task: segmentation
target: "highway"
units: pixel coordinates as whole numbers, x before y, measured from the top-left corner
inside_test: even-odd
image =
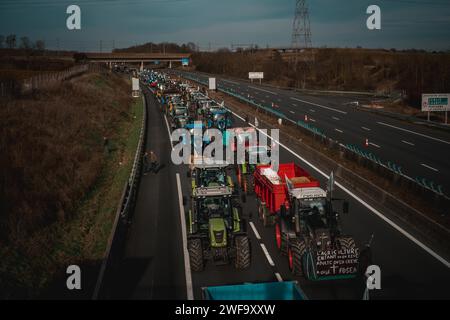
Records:
[[[201,299],[201,288],[206,286],[296,279],[310,299],[361,299],[363,292],[361,282],[348,280],[315,282],[293,277],[289,271],[286,257],[280,255],[275,244],[273,228],[264,228],[258,219],[254,196],[249,196],[243,206],[244,215],[248,220],[247,230],[252,242],[252,263],[250,269],[238,271],[231,266],[214,266],[209,263],[203,272],[191,273],[185,248],[184,227],[182,221],[184,216],[182,198],[190,196],[190,182],[186,176],[187,166],[174,166],[170,161],[171,144],[169,140],[169,130],[164,117],[150,91],[144,88],[148,110],[148,125],[147,148],[156,152],[164,166],[158,173],[142,177],[136,207],[127,242],[125,255],[117,272],[117,283],[111,295],[116,298],[141,299]],[[373,263],[380,266],[382,275],[381,289],[370,293],[372,299],[441,299],[450,297],[447,286],[450,282],[449,266],[431,255],[369,209],[370,205],[337,188],[334,196],[348,199],[350,203],[350,213],[341,217],[344,232],[352,235],[360,246],[364,245],[373,233]],[[321,105],[326,103],[325,98],[299,96],[292,93],[286,94],[276,89],[273,95],[256,86],[245,84],[240,90],[251,92],[262,100],[279,97],[280,109],[294,111],[293,119],[301,118],[306,109],[313,109],[310,114],[318,123],[328,123],[327,135],[334,127],[346,133],[345,137],[361,140],[362,126],[367,126],[373,132],[386,132],[383,139],[373,141],[388,155],[388,148],[394,148],[396,139],[407,139],[418,147],[426,144],[438,146],[443,160],[434,162],[435,157],[414,159],[438,167],[439,173],[436,178],[447,173],[444,154],[448,154],[448,147],[446,143],[415,135],[402,135],[403,131],[357,119],[362,115],[343,104],[347,97],[326,105],[345,113],[336,112],[293,100],[292,97],[298,97]],[[322,183],[326,182],[313,166],[300,160],[301,155],[294,151],[281,147],[280,152],[280,162],[296,162],[312,173]],[[247,126],[237,115],[233,118],[236,126]],[[332,116],[339,118],[335,123],[324,120]],[[411,161],[411,170],[422,169]],[[395,151],[408,159],[403,149]],[[390,124],[395,122],[383,118],[383,122]],[[351,129],[352,124],[358,124],[358,128]],[[402,123],[401,128],[412,128]],[[225,85],[226,81],[219,81],[219,85]],[[282,101],[290,103],[281,107]],[[445,142],[448,137],[439,136]]]
[[[344,144],[352,144],[375,154],[383,160],[392,162],[400,166],[403,173],[413,178],[418,177],[433,181],[435,185],[442,185],[444,194],[450,195],[450,131],[437,130],[424,126],[409,123],[368,112],[355,109],[353,102],[358,101],[368,101],[367,97],[345,95],[313,95],[303,94],[293,91],[279,89],[239,80],[215,76],[218,88],[223,88],[251,98],[256,102],[267,107],[272,107],[281,112],[293,121],[304,120],[307,115],[309,123],[322,130],[327,136]],[[204,81],[208,81],[208,76],[200,73],[189,73],[190,76]],[[364,145],[367,138],[369,145]]]

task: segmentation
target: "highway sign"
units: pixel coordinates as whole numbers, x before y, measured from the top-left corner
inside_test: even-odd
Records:
[[[426,112],[435,111],[450,111],[449,98],[450,100],[450,94],[422,94],[422,111],[428,111]]]
[[[209,90],[215,90],[216,88],[216,78],[209,78]]]
[[[181,61],[183,66],[188,66],[189,64],[189,58],[182,58],[182,60]]]
[[[139,97],[139,89],[140,91],[139,84],[139,78],[137,78],[133,77],[132,80],[132,96],[135,97]]]
[[[132,81],[132,90],[134,91],[138,91],[139,89],[139,80],[138,78],[134,78],[133,76]]]
[[[263,79],[264,77],[264,73],[262,72],[249,72],[249,79]]]

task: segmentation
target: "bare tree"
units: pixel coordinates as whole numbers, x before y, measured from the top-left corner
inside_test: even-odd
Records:
[[[8,48],[12,49],[16,47],[16,36],[15,34],[11,34],[6,37],[6,43]]]
[[[24,36],[25,37],[21,37],[21,48],[27,49],[31,48],[31,43],[28,37]]]
[[[35,44],[35,46],[38,51],[42,51],[45,50],[45,42],[42,40],[37,40]]]

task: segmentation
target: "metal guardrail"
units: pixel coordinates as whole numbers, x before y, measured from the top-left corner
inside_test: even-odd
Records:
[[[131,221],[138,190],[139,179],[142,168],[142,157],[144,152],[147,118],[147,110],[145,98],[146,97],[142,96],[143,102],[143,116],[138,144],[135,155],[131,172],[129,178],[125,184],[123,190],[116,214],[114,223],[105,254],[99,273],[93,295],[93,300],[107,298],[108,294],[108,283],[111,283],[110,279],[113,277],[119,265],[120,260],[128,225]]]
[[[404,179],[410,184],[415,185],[436,196],[441,197],[445,200],[449,201],[450,197],[444,193],[441,185],[438,185],[433,182],[420,177],[411,177],[403,173],[401,166],[389,161],[384,161],[376,155],[349,144],[345,144],[339,143],[328,137],[318,128],[301,120],[296,122],[290,121],[298,128],[320,140],[323,143],[331,147],[338,148],[339,151],[344,151],[347,155],[348,158],[354,158],[358,159],[362,158],[370,162],[365,166],[379,171],[385,170],[390,172],[394,175],[398,176],[396,180]],[[220,88],[218,90],[234,97],[248,104],[252,105],[258,109],[278,118],[290,120],[282,113],[269,107],[263,106],[248,98],[226,89]],[[191,80],[202,84],[208,86],[207,82],[189,75],[182,75]],[[361,160],[357,162],[364,164]]]

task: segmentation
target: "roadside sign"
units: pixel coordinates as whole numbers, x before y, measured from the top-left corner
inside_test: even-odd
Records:
[[[450,111],[450,107],[449,102],[450,98],[450,94],[422,94],[422,111],[429,112],[434,111]]]
[[[262,72],[249,72],[249,79],[263,79],[264,77],[264,73]]]
[[[182,66],[188,66],[189,64],[189,58],[182,58],[181,63],[182,61]]]
[[[139,87],[139,79],[134,77],[132,79],[132,96],[135,97],[139,97],[139,92],[140,88]]]
[[[139,89],[139,79],[134,77],[132,79],[132,90],[134,91],[138,91]]]
[[[216,90],[216,78],[209,78],[209,90]]]

